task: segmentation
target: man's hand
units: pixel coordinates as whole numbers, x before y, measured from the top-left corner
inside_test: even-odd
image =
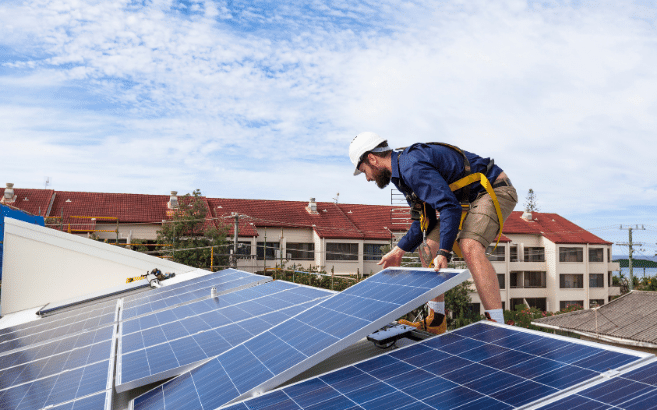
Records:
[[[391,266],[400,266],[401,264],[402,258],[405,253],[405,251],[400,248],[396,246],[392,250],[382,257],[380,261],[376,265],[383,265],[384,269]]]
[[[434,271],[438,271],[443,268],[447,268],[448,266],[447,258],[445,256],[441,255],[437,255],[434,259],[433,264],[434,262]]]

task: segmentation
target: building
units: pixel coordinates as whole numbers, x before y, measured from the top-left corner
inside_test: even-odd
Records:
[[[206,207],[209,223],[227,229],[229,238],[233,239],[237,227],[237,268],[251,272],[258,272],[283,264],[303,269],[317,267],[336,274],[352,274],[367,275],[380,271],[378,263],[382,254],[381,246],[389,245],[405,232],[407,224],[391,223],[392,206],[341,204],[333,202],[317,202],[312,197],[309,202],[238,199],[201,198]],[[175,190],[169,195],[156,195],[77,192],[13,188],[13,184],[6,184],[16,198],[8,205],[45,217],[46,226],[80,236],[100,238],[110,243],[128,244],[136,239],[154,245],[161,225],[169,222],[180,199]],[[232,246],[223,250],[226,254],[233,251]]]
[[[237,249],[224,248],[223,253],[236,252],[237,268],[254,273],[280,265],[301,269],[318,268],[337,274],[352,274],[367,275],[378,272],[383,246],[394,244],[405,232],[409,225],[408,214],[402,203],[393,206],[342,204],[331,202],[317,202],[312,197],[308,202],[217,198],[202,198],[211,224],[226,227],[230,240],[234,238],[237,229]],[[504,307],[509,310],[522,303],[546,311],[557,311],[570,304],[577,304],[585,308],[602,305],[620,293],[620,288],[611,286],[612,272],[620,269],[619,264],[611,262],[611,244],[556,214],[550,213],[526,213],[515,211],[507,220],[497,248],[490,244],[491,260],[498,275]],[[94,235],[109,242],[130,243],[134,239],[154,243],[161,225],[168,222],[180,199],[175,191],[168,195],[72,192],[34,189],[16,189],[8,186],[14,193],[12,206],[46,217],[46,226],[82,236]],[[484,313],[479,298],[474,289],[471,295],[474,310]]]
[[[504,308],[512,310],[518,305],[523,304],[538,308],[544,311],[558,311],[571,304],[576,304],[586,309],[607,303],[612,297],[620,295],[620,289],[612,286],[612,271],[620,270],[619,264],[611,261],[611,253],[612,243],[598,237],[558,215],[553,213],[533,213],[514,211],[504,225],[502,238],[497,248],[493,250],[494,243],[489,249],[491,260],[498,276]],[[483,311],[478,294],[472,293],[473,309]]]

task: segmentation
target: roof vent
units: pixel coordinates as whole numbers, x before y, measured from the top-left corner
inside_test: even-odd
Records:
[[[532,221],[532,213],[528,211],[524,211],[521,217],[521,218],[527,221]]]
[[[170,199],[167,205],[169,209],[174,209],[178,208],[179,204],[178,205],[177,191],[171,191],[170,195]]]
[[[315,198],[310,198],[308,205],[306,208],[307,211],[311,214],[318,214],[317,207],[317,203],[315,202]]]
[[[14,184],[12,183],[8,183],[7,182],[5,191],[1,201],[0,202],[5,203],[12,203],[16,200],[16,196],[13,189]]]

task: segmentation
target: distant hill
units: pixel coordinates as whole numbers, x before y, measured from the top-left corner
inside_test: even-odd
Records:
[[[638,268],[657,268],[657,262],[651,260],[641,259],[637,259],[633,258],[633,267]],[[619,262],[621,268],[625,268],[629,267],[629,259],[616,259],[612,262]]]

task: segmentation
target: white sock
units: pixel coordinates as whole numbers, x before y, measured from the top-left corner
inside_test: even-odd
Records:
[[[488,310],[484,311],[489,314],[491,319],[498,323],[502,324],[506,323],[504,321],[503,310],[501,309],[491,309],[493,310]]]
[[[428,304],[429,308],[435,312],[433,313],[445,314],[445,301],[441,302],[429,301]]]

